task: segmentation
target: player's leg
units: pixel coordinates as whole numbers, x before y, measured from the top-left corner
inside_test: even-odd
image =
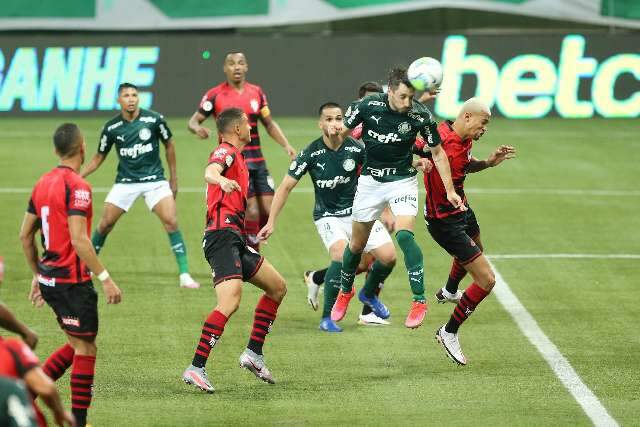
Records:
[[[69,344],[74,350],[74,354],[71,371],[71,388],[72,412],[75,418],[77,427],[85,427],[87,420],[87,413],[91,403],[93,391],[94,382],[97,347],[95,343],[95,337],[85,338],[87,339],[69,336]]]
[[[256,197],[258,213],[258,225],[257,229],[258,231],[267,223],[275,190],[273,178],[270,175],[266,167],[262,167],[254,172],[253,185],[253,191]],[[258,245],[253,249],[259,250]]]
[[[389,234],[384,226],[381,222],[377,221],[373,227],[364,251],[373,255],[375,259],[369,271],[363,288],[359,294],[360,301],[371,308],[376,316],[382,319],[388,318],[390,313],[386,306],[378,299],[376,293],[389,275],[396,263],[396,255],[395,248]]]
[[[97,253],[103,248],[107,236],[112,230],[119,219],[124,213],[128,211],[135,201],[141,194],[141,190],[144,184],[115,184],[109,192],[105,200],[102,216],[97,227],[92,236],[92,243]]]
[[[319,329],[328,332],[341,332],[342,330],[331,318],[331,312],[336,300],[338,294],[340,290],[340,274],[342,266],[342,255],[349,242],[344,237],[333,241],[328,248],[331,261],[325,277],[325,288],[323,309]]]
[[[189,275],[187,252],[183,237],[178,225],[177,216],[177,207],[168,183],[164,181],[157,186],[144,194],[145,201],[150,210],[156,214],[162,223],[164,228],[168,235],[171,249],[174,254],[179,270],[180,287],[189,288],[198,288],[200,285]]]
[[[72,364],[75,353],[74,349],[70,343],[66,343],[54,351],[47,359],[42,366],[43,371],[54,381],[56,381],[63,376],[66,371]]]

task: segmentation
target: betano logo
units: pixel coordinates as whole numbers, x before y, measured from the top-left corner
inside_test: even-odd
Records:
[[[569,118],[590,118],[596,113],[604,117],[640,117],[640,89],[628,94],[626,99],[617,99],[614,95],[615,85],[620,78],[640,80],[640,53],[622,53],[611,56],[599,63],[595,58],[585,57],[586,39],[580,35],[569,35],[564,38],[560,47],[558,65],[546,56],[535,54],[524,54],[513,57],[499,69],[495,61],[487,55],[477,54],[467,55],[467,38],[463,36],[450,36],[445,40],[442,53],[442,61],[445,78],[436,105],[437,114],[444,117],[455,117],[464,101],[460,95],[464,75],[475,74],[476,80],[475,95],[496,107],[503,116],[514,118],[542,118],[554,109],[559,116]],[[590,84],[590,99],[579,99],[579,87],[583,84]]]
[[[10,57],[8,52],[0,49],[0,111],[9,111],[15,108],[25,111],[75,111],[112,110],[118,107],[116,103],[118,84],[124,81],[130,82],[140,87],[149,87],[153,85],[155,77],[155,66],[159,58],[159,47],[51,47],[41,50],[31,47],[17,48]],[[141,90],[139,94],[141,108],[151,107],[153,93]]]

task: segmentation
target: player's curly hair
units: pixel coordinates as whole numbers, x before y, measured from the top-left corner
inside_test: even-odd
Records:
[[[394,90],[398,88],[401,83],[406,85],[407,87],[412,88],[412,86],[409,80],[407,73],[407,69],[402,67],[395,67],[390,71],[388,81],[388,87]]]
[[[75,123],[64,123],[58,127],[54,133],[53,140],[56,151],[61,158],[67,158],[75,155],[80,147],[82,141],[80,129]]]

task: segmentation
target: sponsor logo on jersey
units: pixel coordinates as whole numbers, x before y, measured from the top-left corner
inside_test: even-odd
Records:
[[[408,203],[412,205],[413,207],[414,203],[417,203],[417,198],[412,195],[408,194],[403,196],[395,198],[392,203]]]
[[[397,134],[395,133],[381,134],[370,129],[367,130],[367,135],[380,142],[383,143],[401,142],[401,140]]]
[[[297,162],[295,161],[296,160],[292,161],[289,167],[290,172],[291,171],[295,170],[297,166]]]
[[[271,190],[274,190],[275,188],[275,183],[272,177],[270,176],[271,175],[267,176],[267,183]]]
[[[38,282],[39,283],[45,286],[51,287],[55,287],[55,282],[56,282],[55,278],[48,278],[38,274],[37,278]]]
[[[163,140],[168,140],[169,138],[169,133],[167,128],[164,124],[160,124],[159,127]]]
[[[347,146],[346,148],[345,146],[345,151],[353,152],[355,153],[359,153],[363,150],[360,148],[351,146]]]
[[[402,122],[398,127],[398,132],[401,134],[405,134],[411,131],[411,125],[407,122]]]
[[[325,168],[326,163],[317,163],[317,166],[321,168],[324,172]]]
[[[143,128],[139,131],[138,135],[141,140],[144,141],[148,140],[151,136],[151,131],[147,128]]]
[[[377,117],[373,115],[369,117],[373,120],[376,121],[376,124],[379,124],[379,120],[381,119],[381,116]]]
[[[348,207],[334,212],[332,213],[328,212],[324,212],[322,216],[326,217],[329,216],[346,216],[351,214],[352,212],[352,207]]]
[[[420,115],[411,111],[407,113],[408,117],[418,121],[418,122],[422,123],[424,122],[424,118]]]
[[[355,119],[359,113],[359,110],[356,106],[355,110],[352,111],[351,107],[349,107],[345,115],[347,124],[352,124]]]
[[[74,317],[62,317],[61,320],[61,322],[65,325],[69,326],[80,327],[80,321],[78,318]]]
[[[296,175],[300,175],[304,171],[307,166],[307,162],[305,162],[299,165],[294,173]]]
[[[157,175],[151,175],[139,179],[139,181],[152,181],[157,179]],[[132,180],[124,178],[123,181],[127,180],[130,181]]]
[[[315,151],[311,153],[310,157],[313,158],[315,156],[317,156],[326,152],[326,150],[325,149],[322,149]]]
[[[251,99],[250,104],[251,107],[254,112],[258,112],[259,104],[257,100],[255,99]]]
[[[382,177],[388,175],[392,175],[397,173],[397,169],[395,168],[385,168],[379,169],[375,168],[367,167],[367,169],[372,176],[377,177]]]
[[[117,137],[116,135],[116,140],[118,140],[124,142],[125,140],[124,136],[118,135]]]
[[[82,189],[78,189],[74,191],[74,206],[78,207],[82,207],[85,208],[89,206],[91,202],[91,194],[88,190]]]
[[[101,135],[99,151],[103,153],[106,149],[107,143],[108,138],[106,134]]]
[[[213,107],[213,104],[209,101],[204,101],[202,104],[202,109],[207,112],[208,112],[212,111]]]
[[[140,120],[142,122],[152,123],[156,123],[157,119],[153,117],[149,116],[143,116],[145,117],[140,117],[139,121]]]
[[[126,157],[134,159],[143,154],[145,154],[153,151],[153,146],[151,142],[146,144],[136,144],[132,147],[127,148],[123,147],[119,151],[121,157]]]
[[[227,155],[225,158],[225,162],[228,168],[229,167],[232,165],[233,161],[233,157],[231,155]]]
[[[228,150],[225,148],[221,147],[217,149],[216,149],[213,155],[213,159],[217,159],[221,160],[226,158],[224,157],[228,154]]]
[[[381,101],[377,101],[373,100],[374,101],[369,101],[367,105],[370,106],[378,106],[385,107],[386,105],[385,103]]]
[[[345,171],[350,172],[354,170],[356,165],[355,160],[351,159],[345,159],[342,165]]]
[[[107,131],[109,131],[113,130],[117,128],[123,124],[123,121],[120,121],[113,124],[108,127],[107,126]]]
[[[351,182],[351,177],[337,176],[333,178],[328,180],[318,180],[317,179],[316,184],[318,188],[322,188],[335,189],[338,184],[345,184]]]

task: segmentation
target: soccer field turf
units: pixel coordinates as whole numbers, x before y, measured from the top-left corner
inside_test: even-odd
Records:
[[[434,331],[449,318],[453,305],[433,305],[422,328],[408,331],[403,325],[411,298],[400,250],[397,264],[381,296],[392,312],[390,327],[363,327],[356,324],[359,305],[354,302],[343,323],[344,333],[329,335],[318,331],[319,315],[306,305],[302,271],[326,266],[328,259],[311,218],[313,195],[310,179],[303,179],[281,215],[276,232],[262,251],[287,280],[289,290],[265,347],[265,356],[279,384],[269,386],[237,367],[237,358],[246,345],[259,292],[247,283],[240,310],[231,319],[206,368],[217,392],[209,396],[181,383],[181,372],[190,362],[204,319],[216,303],[208,268],[200,247],[205,214],[203,172],[214,141],[199,141],[187,132],[185,119],[169,119],[177,145],[179,182],[178,217],[188,248],[191,271],[204,286],[197,290],[179,289],[176,263],[161,225],[140,200],[107,239],[101,258],[125,294],[121,306],[106,306],[98,283],[100,323],[95,394],[89,420],[94,426],[182,425],[187,426],[251,424],[263,425],[590,425],[590,419],[494,295],[487,298],[460,331],[460,340],[470,365],[456,368],[433,339]],[[498,144],[512,144],[518,148],[518,159],[468,177],[469,200],[479,220],[487,255],[537,255],[533,257],[496,257],[491,260],[522,304],[614,419],[622,425],[637,424],[640,411],[640,334],[637,327],[640,299],[640,192],[635,186],[640,155],[637,120],[563,120],[513,121],[494,119],[485,137],[475,145],[474,156],[484,158]],[[0,298],[41,335],[37,353],[42,360],[65,340],[49,308],[33,309],[26,300],[30,279],[17,236],[31,188],[39,176],[56,164],[50,136],[62,119],[0,119],[0,227],[0,255],[5,256],[6,274]],[[430,301],[449,273],[450,259],[427,234],[422,220],[418,217],[415,234],[424,253],[426,286]],[[94,226],[98,222],[106,192],[115,175],[116,156],[113,151],[101,169],[89,178],[94,188]],[[279,123],[297,150],[320,134],[314,119],[279,119]],[[289,164],[283,151],[267,137],[262,138],[272,176],[279,183]],[[77,120],[86,135],[90,156],[97,148],[97,135],[106,118]],[[70,406],[68,374],[58,382],[66,406]],[[551,254],[596,255],[592,258],[557,256]],[[627,253],[628,258],[605,257]]]

